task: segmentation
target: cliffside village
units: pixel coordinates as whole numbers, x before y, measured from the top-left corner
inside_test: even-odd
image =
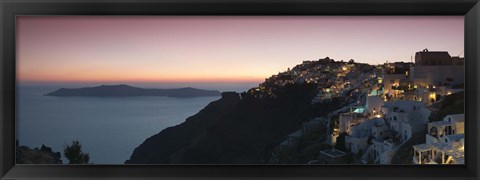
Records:
[[[352,60],[345,62],[339,62],[329,58],[311,61],[305,61],[301,64],[269,78],[257,88],[252,89],[247,92],[259,98],[267,97],[275,98],[275,92],[278,88],[288,84],[301,83],[313,83],[317,85],[316,97],[312,99],[312,104],[328,102],[336,98],[348,97],[355,100],[347,106],[329,113],[325,116],[314,118],[302,124],[301,128],[287,136],[283,142],[279,144],[273,156],[278,156],[279,152],[286,152],[298,150],[304,140],[320,129],[324,129],[325,137],[321,142],[329,146],[321,146],[313,159],[309,160],[307,164],[344,164],[348,163],[357,164],[464,164],[464,109],[459,113],[432,116],[434,111],[440,111],[450,102],[464,96],[464,57],[452,56],[446,51],[431,51],[425,49],[415,53],[414,62],[387,62],[381,65],[372,66],[365,64],[356,63]]]

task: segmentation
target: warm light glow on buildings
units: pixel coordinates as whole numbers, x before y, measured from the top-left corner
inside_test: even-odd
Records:
[[[434,92],[430,93],[429,98],[430,100],[435,101],[436,101],[436,94],[437,93]]]

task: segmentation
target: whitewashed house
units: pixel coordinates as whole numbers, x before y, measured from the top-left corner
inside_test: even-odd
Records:
[[[373,132],[372,133],[373,129],[372,127],[382,127],[382,126],[386,127],[383,118],[377,118],[373,119],[370,119],[363,122],[352,128],[352,133],[345,137],[345,145],[348,150],[355,154],[360,153],[365,153],[369,145],[368,143],[368,139],[372,136]]]
[[[428,123],[428,134],[426,134],[426,144],[413,145],[414,151],[414,155],[412,161],[416,164],[464,164],[464,114],[456,114],[454,115],[448,115],[441,121],[432,122]]]
[[[372,149],[371,147],[372,152],[369,153],[371,153],[375,163],[380,164],[390,164],[392,158],[396,151],[397,146],[398,148],[398,143],[395,142],[391,139],[385,139],[387,140],[380,141],[376,140],[372,141]]]
[[[339,116],[339,131],[340,133],[344,133],[351,134],[352,128],[357,125],[366,120],[365,115],[364,113],[350,112],[346,112],[348,113],[341,113]]]
[[[385,102],[380,96],[372,95],[368,95],[366,98],[366,104],[365,108],[367,109],[368,113],[374,116],[383,114],[382,110],[382,106],[383,106]]]
[[[383,118],[376,118],[364,121],[353,127],[350,135],[346,137],[346,148],[355,153],[362,152],[363,149],[365,153],[362,157],[362,161],[365,163],[370,159],[377,164],[389,164],[401,144],[411,138],[414,133],[423,131],[426,127],[426,123],[430,114],[430,110],[427,109],[422,102],[406,100],[393,101],[385,102],[381,111],[385,113]]]
[[[394,133],[394,138],[402,142],[408,140],[413,134],[417,132],[421,132],[425,127],[431,112],[426,108],[423,103],[418,101],[404,100],[400,100],[396,101],[390,101],[385,103],[384,107],[386,123]]]

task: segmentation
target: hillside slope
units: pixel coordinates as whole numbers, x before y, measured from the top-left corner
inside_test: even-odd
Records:
[[[218,164],[225,163],[233,164],[252,163],[263,163],[267,161],[274,147],[290,133],[296,130],[302,122],[312,117],[311,100],[314,94],[314,86],[305,84],[286,86],[276,98],[259,99],[252,97],[247,93],[242,93],[241,97],[236,93],[223,93],[221,99],[211,103],[197,114],[189,118],[183,123],[177,126],[165,129],[158,134],[151,137],[135,149],[130,159],[124,163],[131,164],[154,164],[187,163],[191,164],[202,163]]]

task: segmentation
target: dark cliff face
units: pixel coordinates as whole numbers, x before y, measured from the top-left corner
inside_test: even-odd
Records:
[[[241,99],[238,93],[223,93],[221,99],[211,103],[197,114],[189,118],[183,123],[177,126],[168,128],[158,134],[148,138],[145,142],[135,149],[130,159],[124,163],[131,164],[163,164],[178,163],[201,164],[247,164],[266,163],[274,147],[279,143],[290,133],[294,131],[300,126],[301,122],[313,117],[310,103],[314,93],[314,86],[306,84],[294,85],[286,87],[278,94],[277,98],[270,98],[260,99],[254,98],[244,92]]]

